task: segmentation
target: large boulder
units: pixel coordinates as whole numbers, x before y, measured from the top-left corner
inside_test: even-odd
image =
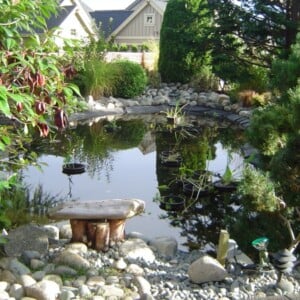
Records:
[[[24,225],[17,228],[9,232],[7,237],[9,241],[4,245],[4,249],[7,256],[11,256],[16,257],[21,256],[22,253],[27,250],[31,250],[36,251],[42,254],[47,253],[49,245],[48,236],[44,229],[38,226],[29,224],[30,225]]]
[[[224,280],[227,275],[228,275],[227,272],[221,264],[215,259],[207,255],[206,255],[194,261],[194,262],[189,266],[188,273],[189,278],[192,282],[200,284],[200,283],[209,282],[221,281]]]

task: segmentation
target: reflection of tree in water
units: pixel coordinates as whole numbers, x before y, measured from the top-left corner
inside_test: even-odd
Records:
[[[181,228],[181,235],[186,237],[186,245],[189,249],[202,248],[208,243],[217,243],[220,230],[225,228],[230,224],[235,222],[233,203],[233,198],[229,195],[212,195],[205,197],[201,197],[197,200],[193,199],[186,200],[192,202],[189,208],[180,213],[170,212],[166,212],[166,215],[162,218],[166,218],[170,219],[170,225]]]
[[[75,158],[79,161],[87,165],[87,172],[91,177],[98,176],[99,180],[103,172],[108,182],[110,181],[110,174],[113,169],[113,165],[114,159],[113,152],[119,150],[127,149],[135,147],[139,144],[143,137],[146,129],[142,120],[131,120],[129,121],[117,120],[109,127],[110,123],[106,120],[100,120],[102,121],[95,122],[90,125],[79,125],[74,132],[76,138],[81,143],[74,148]],[[113,130],[106,130],[109,128]]]

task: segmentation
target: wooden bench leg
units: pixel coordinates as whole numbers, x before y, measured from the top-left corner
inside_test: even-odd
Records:
[[[125,236],[125,232],[124,234],[125,228],[125,219],[121,219],[117,220],[109,220],[110,230],[110,242],[115,242],[119,241],[124,240]]]
[[[95,239],[94,237],[95,244],[94,249],[98,251],[107,251],[109,247],[110,235],[110,227],[109,223],[105,222],[107,223],[98,223],[96,224]]]
[[[81,242],[86,244],[90,247],[98,251],[107,251],[110,243],[112,243],[124,240],[125,236],[125,219],[111,220],[107,222],[103,222],[103,220],[85,220],[71,219],[70,222],[72,230],[72,237],[71,242]]]
[[[71,242],[80,242],[85,243],[87,242],[87,238],[86,231],[87,221],[85,220],[70,219],[70,223],[72,231],[72,237]]]

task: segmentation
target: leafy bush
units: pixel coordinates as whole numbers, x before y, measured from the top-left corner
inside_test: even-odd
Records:
[[[123,52],[127,52],[129,48],[128,45],[125,44],[121,44],[119,47],[119,51]]]
[[[138,52],[139,48],[138,50],[138,46],[133,44],[132,46],[131,44],[131,51],[134,52]]]
[[[125,60],[116,61],[110,64],[114,69],[115,73],[114,80],[113,85],[114,83],[114,96],[124,98],[132,98],[136,96],[141,94],[144,90],[146,86],[147,82],[147,78],[145,70],[137,63]]]
[[[248,138],[251,144],[258,149],[265,155],[270,156],[274,155],[279,149],[285,147],[288,133],[291,129],[291,125],[289,121],[290,117],[290,110],[286,107],[275,105],[270,105],[266,107],[267,108],[256,110],[252,117],[251,123],[246,132]]]
[[[200,71],[195,74],[191,80],[191,86],[195,88],[198,91],[217,90],[218,90],[218,86],[219,80],[211,71],[211,67],[207,66],[203,66],[200,70]]]
[[[273,212],[279,209],[280,202],[278,198],[275,193],[275,185],[271,180],[268,173],[264,173],[248,166],[243,170],[243,178],[239,184],[238,188],[238,192],[243,196],[243,204],[249,208],[253,211],[266,212]]]

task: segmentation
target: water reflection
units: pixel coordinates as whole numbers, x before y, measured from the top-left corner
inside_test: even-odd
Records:
[[[181,214],[163,211],[159,207],[159,203],[154,200],[161,196],[162,191],[159,187],[182,177],[184,172],[189,172],[193,170],[210,170],[221,175],[229,164],[235,175],[239,176],[243,161],[239,149],[243,142],[243,134],[238,130],[232,128],[229,123],[219,127],[215,121],[190,117],[187,125],[177,128],[167,127],[161,116],[150,115],[143,118],[135,116],[111,120],[105,119],[95,122],[89,121],[85,123],[77,124],[76,128],[56,136],[50,143],[40,142],[33,146],[34,150],[38,153],[40,162],[46,163],[41,172],[33,166],[24,170],[25,182],[34,187],[41,183],[45,191],[62,195],[67,201],[76,200],[89,201],[114,198],[138,198],[146,201],[146,210],[144,214],[129,220],[126,227],[126,231],[138,231],[149,237],[165,235],[174,236],[185,249],[194,245],[203,246],[206,242],[215,241],[221,228],[228,224],[224,221],[224,216],[232,215],[233,209],[231,205],[233,200],[229,198],[221,200],[219,195],[213,195],[208,198],[196,201],[188,199],[190,208]],[[171,168],[161,165],[159,158],[161,152],[170,149],[178,151],[182,157],[181,167]],[[78,162],[83,163],[87,166],[85,174],[67,176],[62,173],[62,165],[67,162]]]

